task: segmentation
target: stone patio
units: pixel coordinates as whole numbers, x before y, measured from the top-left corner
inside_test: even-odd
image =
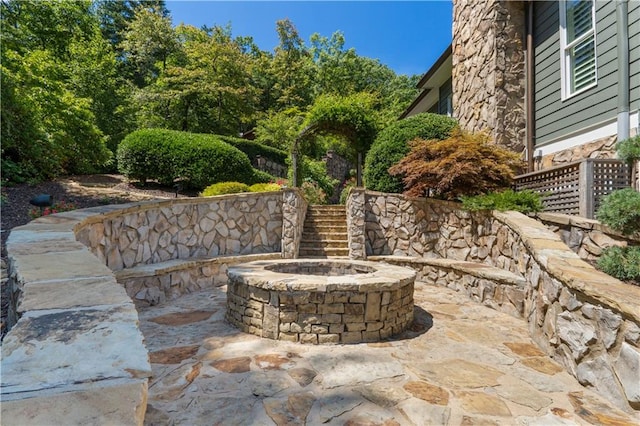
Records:
[[[415,283],[415,321],[412,328],[390,341],[366,344],[317,346],[264,339],[240,332],[225,321],[226,287],[218,287],[185,295],[164,305],[140,309],[140,326],[150,353],[153,371],[149,384],[149,398],[145,425],[171,424],[276,425],[294,424],[401,425],[464,424],[547,425],[596,424],[614,425],[637,424],[640,419],[614,408],[606,400],[584,387],[541,351],[530,338],[524,321],[481,305],[452,290]]]

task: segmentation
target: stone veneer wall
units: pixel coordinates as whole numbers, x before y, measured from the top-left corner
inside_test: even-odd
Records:
[[[12,230],[7,242],[10,297],[9,322],[10,329],[2,344],[1,413],[4,424],[105,424],[142,425],[146,409],[148,381],[152,371],[138,324],[138,315],[132,300],[113,274],[125,274],[137,269],[154,268],[170,271],[180,262],[205,268],[202,257],[217,257],[237,263],[243,255],[254,258],[264,253],[281,257],[283,235],[299,235],[299,230],[291,233],[288,226],[301,226],[300,217],[283,219],[283,202],[303,205],[294,191],[249,194],[193,199],[180,199],[98,207],[45,216]],[[213,285],[213,280],[201,285]]]
[[[267,193],[247,193],[205,198],[184,198],[162,201],[143,202],[116,212],[87,219],[76,233],[78,240],[90,248],[92,252],[112,270],[117,271],[139,265],[163,262],[174,259],[180,259],[281,252],[283,222],[282,215],[283,193],[279,191]]]
[[[551,230],[556,233],[569,248],[579,255],[582,260],[593,261],[598,260],[604,249],[615,246],[624,247],[628,245],[640,245],[640,235],[633,237],[621,235],[596,220],[575,216],[556,213],[539,213],[536,218],[546,225]]]
[[[308,204],[298,189],[284,189],[282,210],[283,214],[282,254],[282,258],[294,259],[298,257],[298,252],[301,240]]]
[[[497,0],[478,1],[474,0],[453,0],[452,82],[454,115],[465,130],[472,131],[488,130],[491,136],[498,144],[508,147],[517,152],[523,152],[525,141],[525,125],[524,102],[525,88],[524,21],[524,2]]]
[[[541,167],[544,169],[563,165],[588,158],[607,159],[617,158],[615,148],[617,136],[613,135],[556,152],[543,156]]]
[[[527,321],[532,338],[550,355],[559,362],[585,386],[591,386],[625,410],[640,409],[640,288],[625,284],[597,270],[583,261],[564,244],[560,238],[538,221],[515,212],[483,212],[471,213],[460,209],[458,204],[427,199],[411,198],[396,194],[382,194],[359,189],[352,192],[348,212],[350,233],[366,235],[363,248],[359,250],[352,246],[351,251],[356,258],[386,254],[401,256],[435,257],[484,263],[526,278],[525,291],[513,292],[514,300],[490,287],[480,295],[483,303],[499,308],[507,303],[513,304],[505,312],[517,313]]]

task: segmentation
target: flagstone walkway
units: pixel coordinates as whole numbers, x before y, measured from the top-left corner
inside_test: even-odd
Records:
[[[268,340],[240,332],[224,321],[226,295],[224,287],[193,293],[159,306],[140,309],[140,320],[153,367],[145,425],[151,425],[409,425],[557,425],[590,424],[621,425],[640,423],[638,416],[622,412],[590,390],[584,388],[560,366],[542,353],[528,336],[525,322],[470,301],[466,296],[444,288],[429,287],[416,282],[415,301],[415,322],[412,329],[388,342],[369,344],[316,346]]]

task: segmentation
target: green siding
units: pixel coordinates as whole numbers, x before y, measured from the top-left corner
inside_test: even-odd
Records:
[[[559,2],[546,2],[534,2],[535,83],[535,125],[536,144],[541,145],[581,129],[615,117],[617,106],[617,73],[616,16],[615,2],[596,2],[596,42],[597,64],[597,85],[579,94],[562,101],[561,96],[561,85],[559,19]],[[630,21],[635,20],[631,27],[640,25],[640,20],[631,16],[640,12],[637,2],[630,7]],[[639,66],[640,60],[634,60],[636,76],[640,77]],[[634,58],[640,54],[640,48],[633,47]],[[632,89],[632,93],[640,92],[640,87]]]
[[[629,25],[630,59],[630,107],[631,111],[640,110],[640,1],[631,1],[628,3],[629,11]]]

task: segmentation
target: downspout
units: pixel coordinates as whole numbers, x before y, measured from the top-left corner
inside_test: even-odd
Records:
[[[533,31],[533,1],[527,1],[526,28],[526,85],[525,89],[526,99],[526,138],[527,168],[528,172],[534,171],[534,133],[535,129],[534,116],[534,64]]]
[[[617,36],[618,78],[617,138],[618,142],[629,138],[630,132],[630,84],[629,61],[629,46],[628,23],[628,5],[627,0],[616,0],[617,20]]]

